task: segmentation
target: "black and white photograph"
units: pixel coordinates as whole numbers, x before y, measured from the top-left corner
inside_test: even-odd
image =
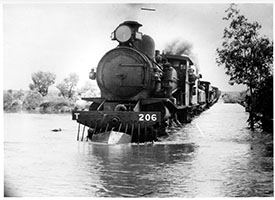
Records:
[[[2,101],[1,122],[3,146],[1,151],[3,166],[2,197],[48,197],[131,198],[199,198],[274,197],[273,96],[273,13],[274,3],[270,1],[217,1],[131,1],[47,0],[33,1],[1,0],[1,7],[1,75]]]

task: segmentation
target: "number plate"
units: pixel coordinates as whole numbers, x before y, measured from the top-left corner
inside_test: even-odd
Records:
[[[159,116],[155,113],[139,113],[138,116],[138,121],[141,122],[155,122],[160,121]]]

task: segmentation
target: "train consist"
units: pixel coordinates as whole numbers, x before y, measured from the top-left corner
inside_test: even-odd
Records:
[[[107,52],[99,62],[96,71],[92,69],[89,75],[89,79],[96,80],[101,92],[101,97],[95,98],[83,98],[84,100],[92,102],[89,111],[73,111],[72,115],[74,120],[88,128],[88,133],[87,138],[93,141],[109,143],[140,142],[155,141],[158,137],[166,135],[166,128],[174,123],[178,125],[189,122],[194,115],[208,108],[217,101],[220,95],[218,88],[211,86],[210,82],[201,80],[202,76],[198,72],[191,59],[185,55],[173,55],[162,53],[155,50],[154,40],[150,36],[140,33],[138,28],[142,25],[134,21],[125,21],[116,28],[112,34],[111,38],[119,43],[117,47]],[[110,139],[111,135],[119,135],[118,139]],[[80,131],[78,130],[78,140]]]

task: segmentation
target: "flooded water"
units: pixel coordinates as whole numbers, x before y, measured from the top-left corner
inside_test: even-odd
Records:
[[[8,114],[4,114],[4,165],[5,191],[7,196],[40,197],[53,197],[57,196],[70,197],[199,197],[256,197],[273,196],[273,158],[264,154],[261,148],[257,148],[253,142],[253,133],[247,129],[246,121],[248,117],[241,106],[234,104],[226,104],[218,103],[203,113],[189,124],[171,131],[169,137],[153,144],[102,145],[89,142],[76,142],[77,124],[71,120],[71,115]],[[62,132],[54,132],[50,130],[62,128]]]

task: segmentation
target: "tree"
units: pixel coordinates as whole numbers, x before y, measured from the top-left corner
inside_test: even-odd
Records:
[[[60,91],[59,95],[63,96],[64,98],[73,99],[75,92],[76,87],[79,80],[79,76],[77,74],[73,73],[71,74],[70,74],[68,78],[66,78],[60,83],[56,86],[59,90]]]
[[[34,82],[30,84],[29,87],[31,90],[35,90],[39,92],[43,97],[47,95],[48,94],[48,90],[49,86],[55,83],[55,81],[56,75],[50,72],[47,72],[39,71],[33,74],[32,75],[32,80]]]
[[[100,95],[100,92],[98,86],[93,84],[91,81],[86,81],[84,85],[82,86],[78,92],[80,96],[81,95],[83,97],[95,97]]]
[[[250,127],[253,131],[255,120],[255,108],[257,99],[255,94],[258,89],[259,84],[264,81],[272,75],[273,51],[273,43],[266,37],[260,36],[259,32],[261,25],[257,22],[250,23],[244,15],[241,15],[235,4],[232,4],[226,11],[227,17],[222,18],[229,22],[229,26],[224,29],[222,48],[216,50],[218,54],[217,62],[219,66],[223,65],[227,71],[225,73],[231,77],[229,82],[231,85],[238,84],[243,84],[247,86],[250,94],[249,105],[250,115],[249,117]]]

